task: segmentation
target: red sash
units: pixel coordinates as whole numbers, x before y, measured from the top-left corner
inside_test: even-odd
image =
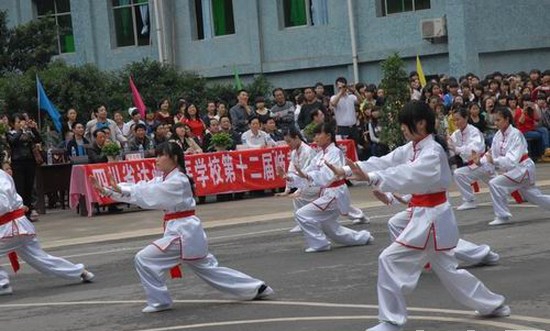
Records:
[[[342,185],[345,185],[346,183],[347,182],[343,179],[341,180],[335,181],[333,182],[328,186],[325,188],[331,188],[338,187]]]
[[[21,208],[7,213],[0,216],[0,225],[3,225],[13,221],[21,217],[25,216],[25,210]],[[16,272],[20,269],[20,266],[16,252],[13,251],[8,253],[8,257],[13,270]]]
[[[426,194],[413,194],[411,199],[409,203],[409,207],[434,207],[443,203],[447,201],[446,192],[446,191]]]
[[[182,211],[171,213],[166,213],[164,216],[164,222],[168,222],[172,220],[191,216],[195,215],[195,210],[185,210],[187,211]],[[170,274],[172,279],[177,278],[182,278],[183,275],[181,269],[179,265],[176,266],[170,269]]]

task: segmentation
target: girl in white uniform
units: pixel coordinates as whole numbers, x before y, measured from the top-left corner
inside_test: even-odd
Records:
[[[455,257],[460,261],[466,262],[471,265],[497,265],[500,258],[499,255],[491,250],[490,246],[486,245],[487,244],[479,245],[459,238],[457,245],[454,250]],[[391,242],[395,241],[406,227],[411,217],[414,208],[408,208],[405,210],[397,213],[388,220],[388,226]],[[400,203],[408,205],[412,195],[409,194],[404,196],[387,192],[385,193],[374,189],[373,193],[380,201],[388,205],[392,205]]]
[[[81,280],[84,282],[91,282],[95,276],[90,272],[85,269],[83,264],[74,264],[64,259],[50,255],[43,251],[38,240],[35,228],[25,215],[27,209],[23,204],[22,198],[17,194],[12,177],[4,171],[0,169],[0,256],[8,255],[15,272],[20,268],[16,257],[19,256],[32,267],[41,272],[46,274],[68,279]],[[10,285],[8,274],[4,268],[0,266],[0,295],[11,294],[13,291]]]
[[[262,281],[235,270],[219,266],[215,257],[208,252],[207,239],[199,218],[195,216],[195,202],[191,183],[185,172],[183,152],[177,144],[170,142],[157,146],[157,168],[163,172],[164,177],[140,182],[136,184],[126,183],[117,184],[111,179],[111,187],[104,187],[97,180],[93,180],[94,185],[99,192],[117,201],[134,204],[146,209],[164,209],[164,236],[138,252],[135,258],[135,265],[147,297],[147,305],[142,311],[146,314],[171,309],[172,301],[166,285],[166,272],[183,262],[194,271],[197,276],[216,289],[244,300],[263,298],[273,293],[273,290]]]
[[[295,173],[286,173],[285,177],[293,186],[301,188],[316,186],[320,188],[320,196],[297,210],[295,214],[296,219],[302,230],[308,247],[305,251],[309,253],[314,252],[326,251],[331,249],[331,243],[329,239],[347,246],[368,244],[373,238],[368,230],[356,231],[342,226],[337,222],[340,214],[359,220],[365,216],[360,209],[351,206],[350,195],[344,179],[336,179],[330,168],[324,163],[336,164],[342,167],[345,162],[343,153],[336,145],[333,125],[324,122],[315,128],[315,141],[321,150],[315,156],[309,165],[303,169],[295,164]]]
[[[312,148],[303,141],[299,131],[295,127],[290,127],[284,134],[285,141],[291,150],[289,166],[287,172],[296,174],[296,165],[302,169],[308,168],[312,161],[318,152]],[[297,189],[294,193],[290,194],[291,187],[294,189],[293,182],[287,180],[287,185],[284,192],[276,194],[276,196],[289,196],[293,198],[294,210],[295,213],[302,207],[319,198],[321,191],[321,187],[310,184]],[[352,207],[352,212],[346,215],[352,220],[353,224],[369,223],[370,221],[364,213],[359,213],[356,209]],[[302,231],[299,224],[289,231],[293,233]],[[279,175],[284,177],[285,173],[283,169],[279,168],[277,170]],[[353,216],[362,216],[359,218],[353,218]]]
[[[480,130],[468,123],[469,114],[467,108],[460,108],[453,113],[453,120],[458,128],[451,136],[448,142],[451,154],[460,159],[458,163],[459,168],[454,171],[454,178],[456,183],[462,196],[463,202],[456,210],[464,210],[476,208],[474,193],[471,184],[479,180],[483,181],[487,183],[492,176],[483,171],[475,169],[475,167],[471,167],[472,152],[481,156],[485,151],[485,144],[483,135]]]
[[[511,223],[511,214],[508,207],[507,199],[510,194],[517,190],[523,199],[545,209],[550,210],[550,196],[542,194],[539,188],[535,185],[536,179],[535,164],[528,156],[527,144],[523,135],[519,130],[512,126],[513,120],[511,112],[506,108],[501,108],[496,111],[495,118],[495,124],[498,130],[493,139],[491,149],[482,158],[476,157],[473,161],[487,173],[501,173],[489,181],[489,188],[494,207],[495,219],[488,225],[499,225]]]
[[[482,316],[509,316],[510,308],[504,304],[505,298],[488,290],[477,278],[464,269],[457,269],[457,261],[452,252],[458,241],[458,230],[452,209],[446,197],[446,192],[451,183],[452,177],[447,154],[439,143],[434,140],[435,126],[434,114],[424,102],[410,101],[399,114],[399,120],[404,136],[410,142],[381,158],[371,157],[368,161],[356,163],[344,168],[331,167],[337,175],[353,175],[386,192],[400,192],[413,195],[410,202],[412,210],[410,221],[394,242],[382,252],[379,258],[378,293],[380,323],[367,331],[401,331],[408,317],[404,295],[410,293],[416,286],[424,265],[429,262],[433,270],[453,297],[463,304],[476,309]]]

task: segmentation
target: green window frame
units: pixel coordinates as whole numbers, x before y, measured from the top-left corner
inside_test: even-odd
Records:
[[[70,0],[35,0],[35,4],[37,13],[37,18],[49,17],[53,17],[55,21],[57,30],[56,32],[57,40],[57,54],[69,53],[73,53],[76,51],[72,24],[72,20],[70,4]]]
[[[327,0],[281,0],[282,12],[283,15],[282,22],[284,28],[288,28],[302,26],[311,26],[328,25],[328,5]]]
[[[151,31],[150,8],[148,0],[112,0],[112,5],[114,25],[114,30],[116,47],[139,46],[147,46],[151,44],[150,31]]]
[[[385,16],[398,13],[413,11],[429,9],[431,8],[431,0],[382,0],[382,16]]]
[[[196,29],[196,40],[209,39],[214,37],[235,34],[235,28],[233,4],[233,0],[194,0]]]

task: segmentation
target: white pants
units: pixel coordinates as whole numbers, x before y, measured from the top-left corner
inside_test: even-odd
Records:
[[[453,250],[456,258],[461,261],[471,264],[480,264],[486,256],[491,252],[490,246],[486,245],[479,245],[459,238],[457,245]],[[390,239],[393,243],[398,236],[399,236],[408,223],[410,215],[407,209],[392,216],[388,222]]]
[[[499,175],[489,181],[489,186],[495,214],[497,217],[504,218],[508,218],[512,216],[508,207],[508,196],[514,191],[518,190],[524,200],[537,205],[545,209],[550,210],[550,195],[543,195],[539,188],[532,184],[536,179],[525,177],[519,182],[512,179],[504,175]]]
[[[346,246],[359,245],[364,245],[370,240],[371,236],[370,232],[366,230],[357,231],[341,226],[338,222],[340,212],[334,199],[328,205],[321,207],[317,206],[313,203],[309,203],[302,207],[294,214],[297,222],[303,230],[303,234],[307,243],[308,247],[315,249],[319,249],[331,244],[327,237],[336,242]],[[351,218],[359,218],[363,217],[363,212],[358,208],[351,206],[347,216]]]
[[[430,233],[427,248],[423,250],[409,248],[394,242],[382,252],[379,258],[379,264],[377,288],[379,304],[379,319],[399,325],[404,325],[407,320],[407,313],[405,295],[411,293],[417,285],[423,266],[429,262],[433,270],[449,293],[462,304],[478,311],[483,314],[488,314],[504,303],[505,298],[488,290],[481,281],[464,269],[457,270],[457,261],[452,252],[448,251],[434,251],[433,233]]]
[[[482,167],[478,167],[472,170],[470,167],[466,166],[456,169],[454,172],[454,179],[461,194],[462,198],[464,202],[474,202],[475,198],[473,190],[471,186],[472,182],[481,181],[488,183],[492,176],[492,175],[486,172]]]
[[[350,210],[346,216],[349,220],[354,220],[363,218],[365,216],[364,212],[360,209],[353,206],[350,206]],[[299,209],[312,202],[312,200],[310,200],[299,198],[295,198],[297,199],[293,199],[294,211],[295,215]],[[295,217],[295,221],[299,226],[299,223]]]
[[[64,259],[50,255],[43,250],[40,245],[36,236],[17,236],[9,238],[4,238],[0,240],[0,256],[3,256],[12,251],[15,251],[19,257],[32,267],[42,273],[68,279],[80,279],[84,268],[84,264],[74,264]],[[7,271],[2,267],[0,267],[0,287],[10,283]]]
[[[215,257],[210,253],[204,258],[193,260],[182,260],[180,247],[178,241],[174,241],[164,252],[154,245],[149,245],[136,254],[135,259],[135,266],[147,296],[147,301],[149,305],[163,305],[172,304],[172,300],[168,291],[166,284],[166,273],[173,267],[183,262],[200,278],[210,285],[218,290],[244,300],[251,300],[255,298],[258,290],[265,282],[253,278],[239,271],[224,267],[220,267]]]

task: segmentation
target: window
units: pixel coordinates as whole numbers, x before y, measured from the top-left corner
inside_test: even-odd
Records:
[[[284,27],[290,27],[310,25],[324,25],[328,24],[328,11],[327,0],[282,0],[282,10],[284,18]]]
[[[115,27],[116,45],[117,47],[150,45],[150,25],[148,0],[113,0],[112,2],[114,22]]]
[[[197,29],[196,36],[197,39],[209,39],[215,36],[221,36],[235,33],[234,17],[232,0],[194,0],[195,9],[196,29]]]
[[[430,9],[430,0],[383,0],[382,7],[382,16],[403,12],[413,11],[426,9]]]
[[[35,1],[37,12],[37,17],[40,18],[49,16],[55,19],[57,30],[57,49],[59,54],[75,52],[75,48],[70,7],[70,0],[38,0]]]

